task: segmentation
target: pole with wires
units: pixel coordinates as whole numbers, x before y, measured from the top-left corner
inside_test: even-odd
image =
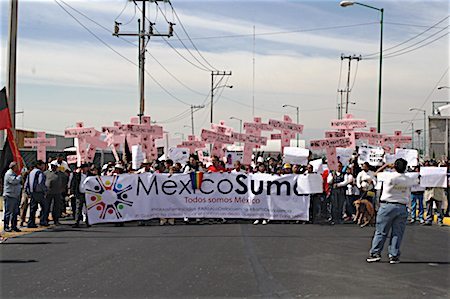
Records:
[[[149,41],[151,36],[169,37],[173,36],[173,27],[174,23],[169,23],[169,28],[168,33],[162,34],[153,32],[153,27],[155,24],[149,21],[149,29],[147,32],[146,25],[146,20],[149,20],[146,16],[146,2],[149,1],[157,4],[157,2],[166,1],[164,0],[134,0],[136,6],[138,5],[136,1],[142,2],[142,9],[140,9],[142,14],[142,19],[138,21],[138,33],[120,33],[120,27],[121,23],[115,21],[115,26],[113,36],[119,37],[122,36],[137,36],[139,40],[139,46],[138,44],[139,54],[139,104],[140,102],[138,115],[141,124],[142,122],[142,118],[144,114],[145,108],[145,75],[147,72],[145,68],[145,59],[146,47]]]

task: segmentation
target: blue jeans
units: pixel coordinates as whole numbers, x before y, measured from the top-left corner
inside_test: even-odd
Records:
[[[423,196],[423,193],[411,193],[411,218],[412,220],[416,220],[417,215],[416,211],[417,207],[417,201],[419,205],[418,210],[419,208],[419,220],[423,220],[424,218]]]
[[[17,217],[19,213],[19,208],[20,200],[21,199],[12,197],[6,196],[4,198],[4,226],[6,230],[6,228],[10,228],[14,229],[17,228]]]
[[[391,235],[388,250],[389,255],[393,257],[400,257],[400,247],[403,235],[405,230],[408,214],[406,205],[382,203],[378,211],[376,222],[376,230],[372,242],[372,246],[369,253],[373,255],[377,254],[381,254],[384,244],[389,233],[391,230]]]

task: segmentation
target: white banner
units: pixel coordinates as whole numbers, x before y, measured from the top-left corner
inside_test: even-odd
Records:
[[[420,170],[420,185],[423,187],[439,187],[446,188],[447,186],[447,168],[445,167],[421,167]]]
[[[362,164],[366,162],[367,162],[372,166],[380,166],[383,164],[383,160],[384,152],[383,148],[378,147],[374,148],[364,147],[360,147],[358,151],[358,164]]]
[[[191,174],[179,174],[173,175],[144,173],[146,174],[127,174],[109,177],[89,177],[85,183],[89,223],[120,222],[156,218],[236,218],[259,219],[292,220],[309,220],[309,196],[306,191],[313,193],[322,193],[321,187],[317,185],[319,175],[287,175],[281,176],[266,174],[212,173],[204,173],[200,189],[192,189]],[[303,177],[298,181],[299,176]]]
[[[417,166],[418,164],[418,151],[414,149],[408,149],[396,148],[395,151],[395,159],[403,158],[404,159],[408,162],[408,166],[413,167]]]

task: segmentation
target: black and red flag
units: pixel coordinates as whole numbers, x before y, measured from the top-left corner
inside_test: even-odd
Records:
[[[13,161],[17,162],[19,166],[20,171],[24,165],[20,152],[15,141],[12,129],[12,124],[10,114],[7,103],[6,88],[4,87],[0,92],[0,130],[6,130],[7,139],[3,148],[2,153],[0,159],[0,171],[2,176],[5,173],[9,166],[9,164]]]

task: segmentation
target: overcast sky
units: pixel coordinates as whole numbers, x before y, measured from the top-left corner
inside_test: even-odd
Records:
[[[300,107],[300,123],[305,125],[303,138],[321,138],[331,119],[336,118],[337,88],[345,88],[347,76],[347,62],[343,66],[340,86],[341,53],[372,58],[352,63],[350,100],[356,103],[349,108],[354,117],[368,119],[370,126],[376,126],[378,75],[378,60],[376,54],[379,48],[379,12],[360,6],[341,8],[338,1],[183,1],[173,0],[172,4],[193,42],[205,60],[197,52],[187,38],[169,5],[161,3],[157,14],[155,4],[150,4],[147,14],[159,32],[167,32],[168,25],[162,13],[175,24],[174,29],[188,49],[175,37],[168,40],[177,53],[160,37],[153,37],[149,43],[146,67],[149,72],[171,95],[146,76],[146,113],[172,133],[179,132],[188,134],[190,130],[189,104],[208,104],[211,79],[208,63],[216,69],[234,72],[226,84],[233,85],[233,89],[225,89],[214,105],[214,121],[224,120],[238,131],[239,121],[229,120],[230,116],[252,120],[252,89],[253,25],[256,29],[255,115],[262,117],[265,122],[270,118],[281,119],[283,114],[289,114],[295,121],[295,109],[282,108],[283,103]],[[79,120],[98,128],[117,120],[125,122],[138,113],[139,103],[137,57],[137,47],[111,35],[116,17],[124,10],[118,21],[123,23],[121,32],[134,32],[137,27],[137,18],[140,14],[132,2],[119,1],[65,1],[71,6],[110,30],[109,32],[82,16],[63,3],[58,2],[108,45],[128,59],[123,58],[98,40],[72,18],[54,1],[19,1],[17,108],[26,112],[17,116],[17,126],[59,134]],[[365,1],[369,5],[385,9],[385,25],[384,46],[386,55],[402,54],[383,60],[382,132],[391,133],[396,129],[411,130],[401,120],[415,119],[417,129],[422,127],[422,115],[407,111],[409,107],[422,107],[431,113],[431,102],[448,100],[448,90],[435,90],[437,85],[449,85],[449,49],[448,26],[449,2],[445,1]],[[0,0],[1,38],[1,86],[5,85],[9,1]],[[209,125],[209,106],[195,113],[196,134]],[[407,43],[397,46],[442,20],[440,24]],[[415,48],[436,39],[433,43],[419,49]],[[127,37],[128,42],[136,43],[136,37]]]

